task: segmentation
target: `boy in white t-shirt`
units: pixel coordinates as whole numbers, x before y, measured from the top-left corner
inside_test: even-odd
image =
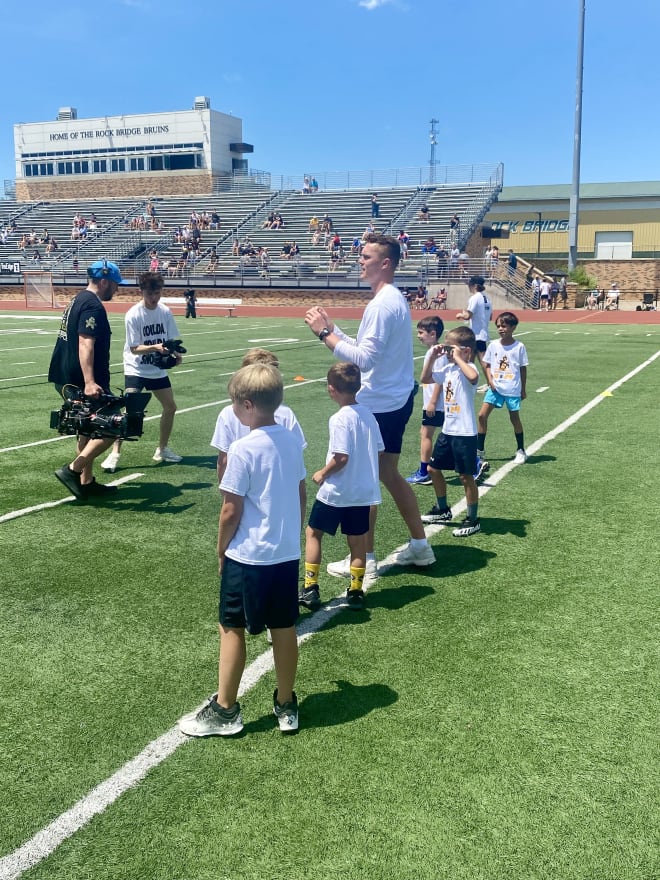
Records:
[[[436,428],[442,427],[444,416],[442,405],[438,408],[438,403],[440,396],[440,387],[434,382],[422,384],[423,408],[420,434],[420,463],[418,469],[407,478],[407,482],[413,485],[431,485],[431,478],[428,472],[428,463],[431,457],[433,446],[433,438]],[[421,319],[417,324],[417,338],[427,349],[422,370],[431,358],[435,361],[436,357],[433,349],[438,343],[444,330],[444,323],[437,314]]]
[[[464,488],[467,504],[467,516],[458,528],[453,530],[454,537],[467,537],[481,531],[478,516],[478,490],[475,478],[477,459],[477,427],[474,406],[478,376],[478,370],[474,363],[476,352],[475,334],[469,327],[457,327],[447,334],[446,345],[438,345],[434,349],[438,359],[430,361],[422,376],[422,382],[432,379],[442,386],[445,418],[443,428],[435,444],[429,468],[436,496],[436,503],[428,514],[422,516],[422,521],[430,523],[451,522],[452,513],[447,503],[447,485],[442,471],[451,469],[457,472]]]
[[[329,444],[325,465],[313,474],[312,479],[319,488],[306,531],[305,564],[305,583],[299,594],[299,603],[309,608],[316,608],[320,603],[318,578],[322,554],[321,542],[324,534],[335,535],[339,525],[346,536],[350,553],[350,583],[347,593],[348,606],[359,611],[365,606],[363,584],[365,573],[370,507],[381,503],[379,475],[379,455],[385,448],[376,418],[368,408],[355,400],[361,385],[361,371],[354,363],[339,362],[333,365],[327,373],[328,393],[341,409],[329,419]]]
[[[244,728],[237,696],[246,660],[245,630],[254,636],[268,627],[271,631],[277,687],[274,693],[273,710],[283,734],[298,730],[298,705],[294,687],[298,656],[295,625],[298,615],[298,575],[300,555],[300,530],[306,506],[305,475],[302,444],[295,434],[276,422],[274,415],[283,398],[283,383],[280,371],[271,365],[253,364],[237,371],[231,378],[228,388],[235,414],[250,432],[230,445],[221,488],[224,498],[219,520],[218,549],[220,576],[220,651],[218,691],[197,714],[185,716],[179,721],[180,730],[189,736],[234,735]]]
[[[519,465],[528,461],[524,445],[524,435],[519,413],[521,403],[526,397],[526,384],[528,360],[525,345],[514,338],[513,334],[519,322],[517,316],[511,312],[501,312],[495,322],[500,339],[490,343],[484,357],[489,387],[478,415],[478,454],[483,461],[488,419],[494,408],[500,409],[506,405],[514,432],[517,446],[515,461]]]
[[[217,469],[218,485],[220,485],[225,471],[227,459],[227,453],[232,442],[249,433],[249,428],[242,424],[235,414],[231,403],[219,413],[210,445],[218,451]],[[287,406],[283,404],[275,411],[275,422],[284,425],[298,436],[304,449],[307,445],[302,429],[293,411]],[[270,365],[279,369],[279,360],[275,354],[262,348],[253,348],[246,352],[241,363],[242,367],[258,363]]]

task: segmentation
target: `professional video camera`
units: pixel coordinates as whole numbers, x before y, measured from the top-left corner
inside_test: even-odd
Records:
[[[188,350],[182,346],[182,339],[169,339],[162,342],[163,346],[167,349],[168,353],[153,352],[150,359],[152,364],[160,369],[170,369],[178,363],[174,353],[185,354]]]
[[[97,398],[86,397],[78,387],[66,384],[63,389],[64,401],[60,410],[51,412],[50,426],[65,435],[81,435],[92,438],[108,438],[124,440],[134,440],[143,434],[143,424],[146,406],[151,397],[149,392],[141,392],[121,395],[103,394]]]

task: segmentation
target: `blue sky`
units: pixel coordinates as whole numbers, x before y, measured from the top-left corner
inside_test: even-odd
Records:
[[[481,0],[332,0],[328,2],[255,0],[198,0],[190,4],[165,0],[31,0],[23,17],[16,8],[3,40],[4,111],[0,117],[0,172],[3,180],[14,178],[13,123],[51,121],[61,106],[76,106],[80,117],[189,109],[196,95],[209,95],[213,108],[243,118],[243,138],[256,146],[250,164],[273,173],[404,168],[429,164],[429,120],[439,119],[436,158],[447,165],[503,161],[505,185],[567,183],[571,181],[579,0],[507,0],[499,5]],[[659,180],[657,39],[660,32],[660,4],[655,0],[587,0],[581,178],[583,182]]]

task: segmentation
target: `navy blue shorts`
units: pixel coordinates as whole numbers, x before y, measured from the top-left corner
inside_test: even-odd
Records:
[[[316,499],[310,512],[309,527],[334,536],[340,526],[343,535],[357,536],[365,534],[369,531],[369,506],[360,506],[338,507],[329,505]]]
[[[134,389],[138,391],[146,390],[151,391],[161,390],[172,387],[170,379],[168,375],[158,378],[147,378],[131,375],[124,375],[124,387],[127,389]]]
[[[384,413],[374,413],[375,418],[379,426],[385,447],[384,452],[395,454],[400,454],[402,447],[404,432],[413,410],[414,398],[416,389],[413,389],[403,407],[395,411]]]
[[[298,617],[298,595],[299,559],[272,565],[249,565],[225,557],[220,584],[219,622],[224,626],[234,628],[245,628],[251,635],[257,635],[267,627],[271,629],[286,628],[294,626]]]
[[[459,474],[464,475],[474,476],[477,470],[477,436],[455,436],[447,435],[441,432],[434,445],[433,454],[428,466],[436,470],[453,470]]]

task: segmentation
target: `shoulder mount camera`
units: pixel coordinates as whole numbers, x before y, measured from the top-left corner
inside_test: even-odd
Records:
[[[86,397],[77,386],[65,385],[62,392],[64,400],[60,410],[51,412],[50,427],[65,435],[80,435],[92,438],[107,438],[123,440],[135,440],[142,435],[145,410],[147,404],[151,397],[149,391],[118,395],[104,394],[97,398]]]

